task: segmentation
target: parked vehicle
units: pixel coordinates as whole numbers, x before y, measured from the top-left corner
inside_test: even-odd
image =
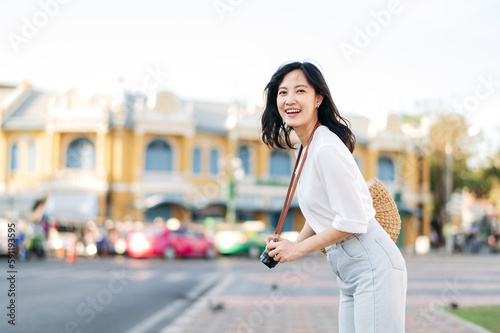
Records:
[[[204,257],[208,259],[212,259],[216,257],[218,253],[212,241],[204,233],[190,229],[190,228],[183,226],[176,230],[169,229],[165,226],[150,225],[139,231],[133,231],[128,234],[127,241],[127,253],[133,257],[148,257],[159,256],[165,259],[170,260],[180,257]]]
[[[228,255],[233,254],[245,254],[254,259],[259,257],[266,247],[265,238],[273,233],[262,221],[247,221],[246,222],[233,224],[224,223],[220,223],[215,226],[217,230],[215,234],[214,241],[217,248],[220,253]],[[289,231],[281,233],[281,238],[295,241],[299,233],[295,231]]]
[[[220,224],[216,227],[219,229],[216,233],[214,239],[215,244],[219,252],[223,254],[246,254],[251,258],[258,258],[265,248],[265,237],[271,234],[270,230],[266,229],[265,224],[259,221],[249,221],[244,223],[234,224]]]

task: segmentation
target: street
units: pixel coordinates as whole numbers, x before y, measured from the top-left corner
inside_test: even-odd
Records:
[[[292,326],[294,317],[303,312],[304,307],[317,314],[313,325],[318,325],[322,321],[335,332],[338,294],[336,282],[322,255],[316,254],[293,263],[281,264],[271,271],[257,260],[251,260],[245,257],[221,257],[212,261],[200,259],[181,259],[169,262],[158,259],[133,259],[125,257],[114,257],[90,259],[78,259],[73,265],[61,260],[49,259],[44,261],[32,260],[18,264],[16,312],[16,326],[9,325],[4,314],[0,326],[0,332],[52,333],[103,332],[110,333],[169,332],[169,327],[188,327],[182,332],[236,332],[215,327],[214,325],[227,325],[227,319],[224,315],[230,308],[240,320],[233,319],[234,323],[244,324],[243,319],[258,315],[273,322],[271,315],[266,313],[264,305],[273,301],[272,311],[292,311],[293,315],[288,322]],[[436,327],[440,324],[436,316],[428,311],[431,307],[443,307],[454,301],[460,305],[485,304],[500,304],[500,258],[496,255],[458,255],[454,256],[430,255],[420,257],[411,255],[406,257],[408,270],[407,332],[417,332],[422,328]],[[6,279],[2,278],[0,286],[3,300],[7,289]],[[310,326],[308,332],[321,332],[320,326]],[[217,302],[222,302],[220,311],[210,309],[211,304],[217,308]],[[188,315],[195,307],[201,308],[193,315]],[[271,295],[272,290],[278,291],[275,301]],[[1,258],[0,264],[6,266],[6,258]],[[295,328],[291,326],[287,332],[294,332]],[[263,309],[257,313],[260,304]],[[204,327],[200,331],[194,327]]]
[[[160,328],[164,326],[203,292],[218,280],[221,275],[236,264],[228,264],[227,257],[217,261],[193,260],[183,260],[168,262],[158,259],[134,259],[122,257],[113,258],[79,259],[75,264],[69,264],[64,261],[48,259],[44,261],[32,260],[18,264],[17,289],[17,317],[15,326],[9,325],[4,314],[0,326],[0,332],[35,332],[39,333],[94,332],[123,333],[164,308],[172,311],[163,311],[165,315],[150,324],[148,330],[154,330],[156,326]],[[3,301],[8,288],[4,277],[0,285]],[[6,260],[2,257],[0,263],[6,267]]]

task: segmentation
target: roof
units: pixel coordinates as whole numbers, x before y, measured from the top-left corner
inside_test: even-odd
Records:
[[[29,95],[11,114],[6,116],[2,123],[2,127],[5,129],[43,129],[45,126],[45,121],[48,115],[49,105],[54,95],[52,94],[45,94],[38,92],[36,92]]]
[[[225,103],[205,102],[191,102],[193,105],[193,116],[195,123],[196,130],[200,132],[206,132],[220,134],[228,134],[228,128],[226,127],[226,123],[229,113],[229,104]]]

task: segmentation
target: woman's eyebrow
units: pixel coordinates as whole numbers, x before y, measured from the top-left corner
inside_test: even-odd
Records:
[[[308,88],[308,86],[306,85],[301,84],[301,85],[294,86],[296,87],[294,88],[305,87],[303,88]],[[288,89],[285,87],[279,87],[279,90],[284,89]]]

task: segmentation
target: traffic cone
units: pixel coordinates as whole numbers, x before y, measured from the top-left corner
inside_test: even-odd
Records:
[[[68,246],[68,248],[66,252],[66,261],[70,264],[74,264],[76,261],[76,242],[73,240],[71,240]]]

